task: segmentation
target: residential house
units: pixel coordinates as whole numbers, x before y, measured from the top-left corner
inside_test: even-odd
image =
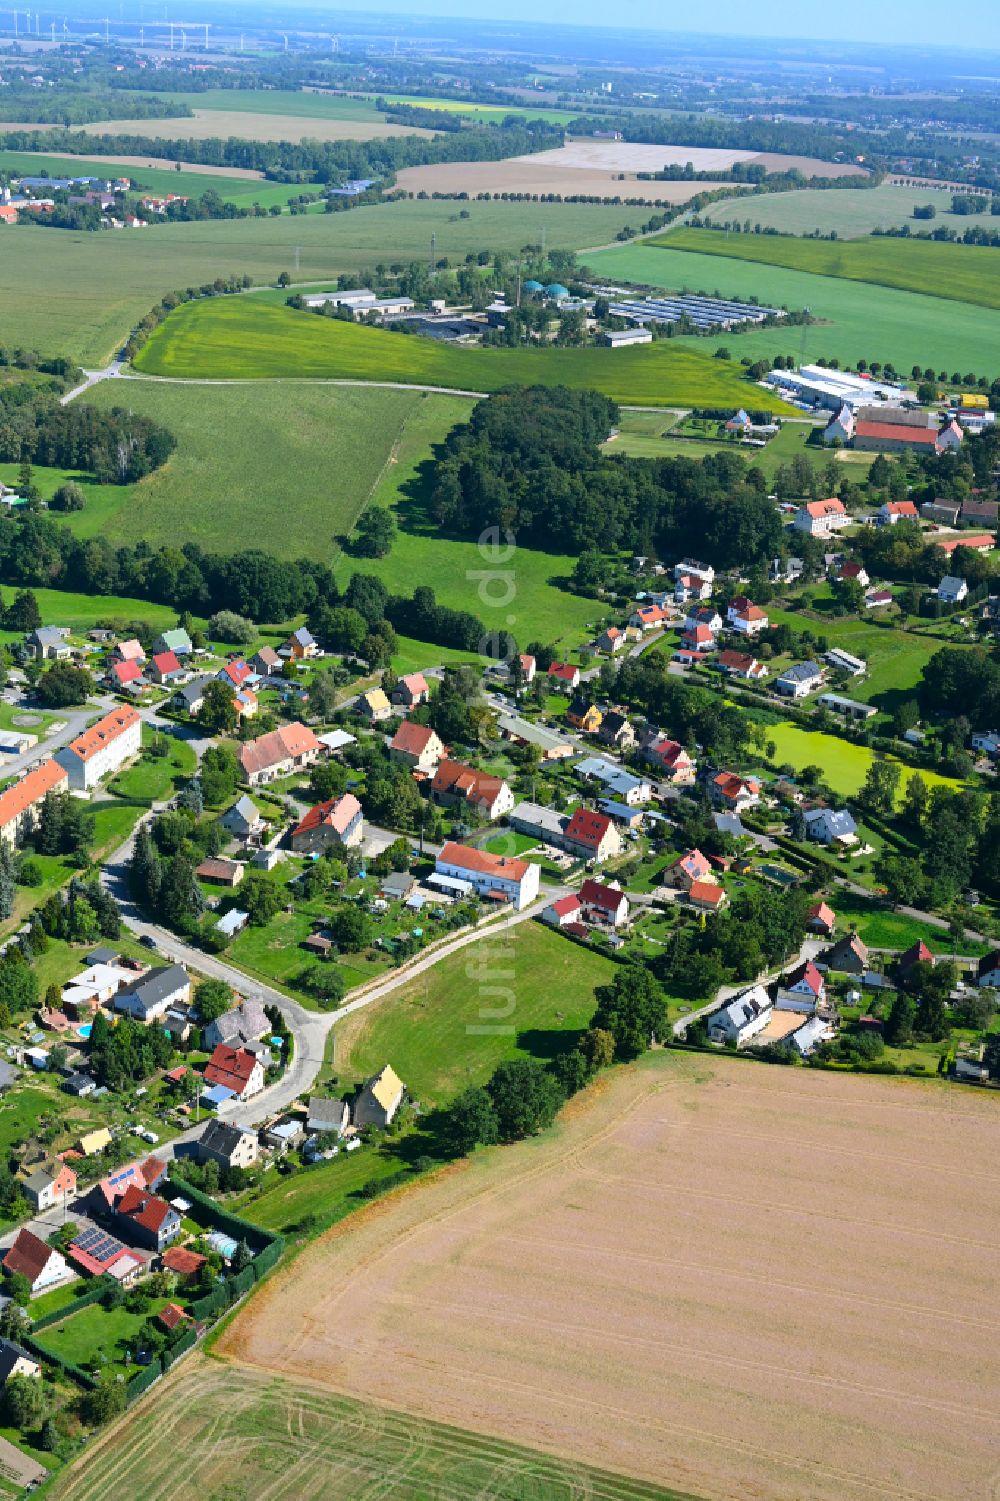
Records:
[[[391,693],[392,703],[408,710],[429,701],[430,693],[426,679],[422,673],[411,673],[400,678]]]
[[[10,846],[19,845],[37,826],[44,800],[49,793],[64,792],[68,786],[68,773],[55,759],[48,759],[0,794],[0,840]]]
[[[900,520],[906,520],[919,521],[919,515],[915,502],[908,500],[886,500],[876,514],[876,521],[878,525],[894,525]]]
[[[806,812],[804,818],[807,838],[829,845],[836,844],[847,846],[857,843],[857,826],[851,812],[846,809],[817,808]]]
[[[713,868],[707,857],[699,849],[695,848],[679,856],[664,869],[661,876],[661,884],[680,890],[689,891],[694,882],[705,880],[711,875]]]
[[[114,998],[115,1010],[147,1024],[164,1017],[168,1011],[189,1004],[191,995],[191,981],[186,971],[179,963],[153,969],[139,979],[119,990]]]
[[[721,652],[715,660],[715,666],[728,676],[736,677],[750,681],[758,681],[768,676],[768,668],[753,655],[734,650],[728,649]]]
[[[172,702],[178,707],[186,710],[191,717],[196,717],[200,713],[204,703],[205,689],[214,679],[207,675],[202,675],[191,681],[180,686],[174,694]]]
[[[78,1145],[81,1155],[85,1157],[90,1157],[96,1155],[105,1150],[111,1145],[112,1139],[110,1131],[107,1127],[100,1127],[81,1135]]]
[[[139,754],[141,747],[141,718],[133,706],[123,705],[113,710],[56,753],[54,759],[67,773],[69,788],[74,791],[89,791],[103,778],[117,771],[126,761]]]
[[[169,1203],[132,1183],[111,1208],[115,1223],[127,1228],[126,1232],[131,1240],[154,1251],[161,1252],[181,1234],[181,1214]]]
[[[713,776],[709,785],[709,792],[713,803],[730,811],[740,813],[760,803],[761,793],[761,784],[754,779],[742,777],[734,773],[722,771]]]
[[[261,1092],[264,1087],[264,1070],[261,1061],[243,1047],[236,1048],[220,1042],[215,1047],[209,1060],[204,1067],[204,1078],[206,1083],[212,1086],[221,1086],[242,1101],[246,1100]]]
[[[445,753],[445,746],[434,729],[411,720],[403,720],[389,744],[390,759],[408,767],[412,770],[427,773],[432,773]]]
[[[117,691],[135,693],[147,687],[142,666],[137,661],[113,662],[108,671],[107,677],[111,687]]]
[[[352,793],[346,793],[337,798],[327,800],[311,808],[290,834],[291,848],[296,853],[320,854],[329,847],[350,848],[360,845],[364,832],[362,805]]]
[[[681,636],[681,646],[686,654],[693,654],[696,659],[714,651],[717,647],[718,643],[716,635],[707,624],[702,623],[686,629]]]
[[[1000,502],[971,498],[963,502],[958,523],[962,527],[978,527],[996,530],[1000,521]]]
[[[134,638],[118,643],[112,650],[111,657],[114,662],[135,662],[141,665],[146,662],[146,654],[140,642]]]
[[[222,827],[230,834],[242,841],[246,841],[260,833],[264,826],[264,820],[258,808],[247,794],[242,794],[219,820]]]
[[[582,697],[577,697],[572,700],[566,711],[565,716],[569,724],[578,729],[587,733],[596,733],[603,720],[603,713],[599,708]]]
[[[689,903],[698,910],[716,913],[726,905],[728,898],[725,890],[714,881],[706,880],[696,880],[691,885],[687,893]]]
[[[226,684],[236,692],[257,680],[256,676],[248,663],[243,658],[238,658],[226,663],[217,674],[217,680]]]
[[[961,507],[959,503],[940,499],[923,502],[920,507],[920,513],[923,518],[951,528],[956,527],[958,523]]]
[[[27,1279],[33,1296],[69,1279],[73,1275],[63,1255],[23,1227],[2,1259],[2,1265],[8,1275],[20,1274]]]
[[[251,1167],[257,1161],[259,1153],[259,1140],[256,1132],[214,1118],[208,1124],[197,1143],[198,1162],[215,1161],[223,1169],[239,1168],[244,1169]]]
[[[898,956],[895,963],[895,969],[898,975],[903,977],[918,963],[925,963],[934,968],[936,961],[935,956],[923,940],[919,940]]]
[[[517,910],[522,910],[538,896],[539,865],[516,858],[497,855],[452,841],[447,841],[436,858],[434,882],[437,877],[457,883],[456,890],[465,887],[485,899],[510,901]]]
[[[526,686],[532,683],[536,675],[537,665],[534,655],[526,653],[519,653],[518,660],[520,665],[521,683]],[[511,663],[507,663],[507,676],[513,680],[515,674]]]
[[[319,757],[323,748],[314,733],[300,722],[294,721],[273,731],[246,742],[240,747],[239,758],[245,780],[252,786],[268,782],[304,769],[314,763]]]
[[[674,576],[675,580],[685,577],[689,577],[707,585],[710,592],[715,580],[715,571],[713,566],[694,559],[687,558],[674,565]]]
[[[851,524],[851,518],[839,497],[806,502],[796,511],[793,521],[794,529],[816,537],[828,536]]]
[[[241,881],[245,872],[245,867],[243,863],[219,857],[210,857],[202,861],[195,869],[195,874],[198,879],[207,883],[220,885],[233,890]]]
[[[260,1040],[273,1030],[261,1003],[251,999],[246,999],[205,1026],[201,1035],[205,1049],[213,1049],[221,1043],[238,1048]]]
[[[954,576],[946,576],[941,579],[937,589],[937,596],[940,602],[949,605],[959,605],[967,599],[969,591],[966,579]]]
[[[343,1099],[320,1096],[311,1096],[308,1101],[307,1108],[306,1130],[321,1134],[332,1133],[342,1137],[350,1122],[350,1110],[347,1102]]]
[[[978,986],[985,988],[1000,989],[1000,950],[995,950],[978,960],[976,979]]]
[[[193,653],[193,646],[188,632],[181,627],[163,632],[153,644],[153,652],[158,654],[165,653],[172,653],[178,657],[189,656]]]
[[[713,636],[717,635],[723,629],[723,618],[713,606],[697,606],[688,612],[685,622],[685,630],[689,633],[694,631],[699,627],[706,627]]]
[[[824,977],[812,960],[805,960],[779,981],[775,1001],[776,1009],[795,1011],[811,1015],[826,998],[826,989]]]
[[[771,999],[762,985],[754,985],[736,996],[708,1018],[708,1034],[710,1041],[718,1045],[731,1044],[740,1049],[767,1025],[773,1014]]]
[[[356,703],[356,712],[370,723],[376,723],[388,718],[392,717],[392,707],[386,694],[379,686],[360,694]]]
[[[574,812],[564,832],[564,848],[584,858],[600,862],[622,853],[622,837],[611,818],[605,814],[578,807]]]
[[[89,1226],[78,1234],[68,1248],[67,1255],[80,1270],[95,1278],[108,1276],[121,1286],[129,1286],[148,1270],[147,1265],[143,1258],[105,1230],[96,1226]]]
[[[727,612],[727,621],[730,628],[748,637],[755,637],[769,628],[769,618],[766,612],[746,597],[738,596],[729,606]]]
[[[551,926],[560,928],[569,926],[580,921],[582,913],[582,903],[580,897],[575,893],[570,893],[553,901],[545,908],[542,914],[542,921]]]
[[[686,604],[692,601],[704,601],[709,599],[713,591],[712,581],[695,572],[685,572],[675,576],[674,593],[675,602],[679,604]]]
[[[318,643],[306,627],[302,626],[292,633],[278,649],[278,656],[294,662],[310,660],[321,655]]]
[[[662,605],[655,603],[650,603],[638,606],[629,617],[628,624],[631,628],[636,629],[644,633],[661,629],[671,620],[671,613]]]
[[[76,1174],[68,1164],[60,1161],[37,1169],[21,1184],[22,1191],[39,1213],[44,1211],[75,1196],[77,1183]]]
[[[574,769],[577,775],[585,780],[600,782],[607,793],[613,793],[616,798],[630,806],[635,806],[649,802],[652,796],[652,788],[649,781],[625,770],[616,763],[599,757],[587,757],[578,762]]]
[[[66,639],[66,632],[63,627],[41,626],[27,634],[26,644],[37,661],[65,660],[70,656],[71,650]]]
[[[282,675],[284,662],[273,647],[265,645],[260,648],[250,660],[250,666],[255,674],[262,678]]]
[[[597,733],[601,743],[623,751],[629,751],[636,743],[636,733],[626,714],[619,710],[609,710],[603,717]]]
[[[523,745],[536,745],[543,761],[559,760],[574,755],[574,747],[571,741],[558,733],[547,729],[515,714],[499,714],[497,720],[497,728],[504,739]]]
[[[804,662],[794,663],[783,672],[775,681],[775,688],[780,694],[797,699],[803,698],[821,686],[823,679],[823,669],[817,661],[809,660]]]
[[[832,938],[836,927],[836,917],[832,908],[824,900],[812,905],[807,914],[806,925],[810,931],[818,933],[827,938]]]
[[[249,914],[245,911],[234,907],[222,915],[215,924],[215,928],[227,941],[233,938],[246,927],[249,921]]]
[[[186,1247],[172,1246],[162,1254],[161,1262],[163,1269],[172,1273],[182,1281],[188,1281],[200,1275],[202,1269],[207,1263],[207,1257]]]
[[[153,656],[148,669],[149,677],[158,685],[166,685],[174,681],[183,674],[185,670],[175,653],[168,651]]]
[[[829,1039],[833,1033],[830,1023],[822,1016],[814,1014],[802,1025],[789,1035],[788,1040],[801,1057],[808,1057],[822,1041]]]
[[[370,1077],[361,1088],[353,1107],[354,1125],[360,1129],[369,1126],[383,1129],[390,1124],[397,1112],[405,1094],[405,1087],[388,1063],[376,1074]]]
[[[875,587],[866,591],[863,601],[864,608],[867,610],[887,608],[893,604],[893,595],[891,589]]]
[[[430,789],[435,801],[447,806],[467,806],[491,822],[509,813],[514,808],[514,796],[509,786],[503,779],[456,761],[443,760],[437,769]]]
[[[856,583],[863,588],[867,587],[871,581],[863,564],[853,560],[849,560],[840,565],[836,575],[839,581],[847,583]]]
[[[629,904],[627,896],[617,885],[605,883],[592,879],[587,879],[582,884],[579,891],[579,899],[583,917],[587,921],[601,923],[616,928],[627,922],[629,914]]]
[[[98,961],[66,981],[61,995],[60,1004],[62,1010],[71,1016],[89,1015],[99,1008],[109,1006],[119,990],[134,978],[134,972],[126,969],[118,962]]]
[[[563,691],[575,691],[580,681],[580,669],[572,664],[553,662],[548,669],[547,676]]]
[[[595,648],[598,653],[611,656],[616,654],[626,646],[626,637],[623,631],[617,626],[610,626],[596,639]]]
[[[1000,735],[997,731],[975,733],[971,737],[971,744],[972,748],[987,756],[990,760],[996,760],[1000,755]]]
[[[823,960],[829,970],[856,975],[863,975],[870,968],[870,954],[868,948],[856,933],[848,933],[841,937],[833,947],[824,953]]]
[[[0,1386],[4,1386],[13,1377],[26,1377],[37,1379],[41,1377],[41,1366],[22,1346],[11,1340],[4,1338],[0,1340]]]

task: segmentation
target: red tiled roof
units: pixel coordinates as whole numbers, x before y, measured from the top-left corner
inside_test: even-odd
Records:
[[[68,747],[84,764],[109,744],[114,742],[132,726],[140,722],[140,717],[136,709],[129,706],[123,706],[112,711],[70,743]]]
[[[168,1331],[173,1331],[178,1325],[189,1317],[180,1305],[175,1303],[168,1303],[161,1309],[157,1315],[158,1320],[166,1327]]]
[[[358,799],[351,793],[345,793],[339,798],[327,800],[311,808],[292,832],[292,838],[327,824],[339,834],[344,834],[352,821],[362,810]]]
[[[285,760],[298,758],[308,753],[321,751],[322,746],[312,731],[300,722],[296,721],[245,743],[241,748],[240,759],[243,770],[248,775],[257,774]]]
[[[558,916],[562,917],[579,910],[581,903],[580,898],[573,892],[558,899],[551,904],[551,908]]]
[[[405,687],[411,696],[428,695],[429,689],[425,677],[421,672],[402,676],[399,680],[400,685]]]
[[[689,895],[693,901],[699,901],[708,905],[719,906],[725,895],[724,889],[712,882],[705,880],[696,880],[691,885]]]
[[[992,548],[995,544],[995,537],[990,534],[966,534],[965,536],[943,541],[935,541],[934,545],[938,546],[949,555],[962,546],[977,549],[988,547]]]
[[[607,815],[583,808],[577,808],[574,813],[565,831],[566,839],[586,846],[596,851],[613,822]]]
[[[795,968],[787,977],[786,988],[791,988],[803,982],[814,995],[819,995],[823,989],[824,982],[819,970],[811,960],[807,960]]]
[[[810,908],[807,914],[807,920],[811,922],[819,922],[828,927],[833,927],[836,919],[833,909],[826,902],[819,902]]]
[[[172,1247],[163,1253],[162,1260],[165,1268],[181,1276],[189,1276],[197,1274],[206,1263],[207,1258],[199,1253],[195,1252],[183,1247]]]
[[[839,498],[832,497],[826,499],[807,502],[802,508],[811,518],[818,519],[833,515],[846,515],[846,509]]]
[[[918,513],[915,503],[909,500],[903,500],[901,501],[889,501],[885,503],[885,508],[888,513],[896,516],[903,517],[918,518]]]
[[[529,868],[527,862],[513,857],[502,856],[449,840],[443,847],[438,858],[440,862],[484,874],[508,880],[521,881]]]
[[[44,798],[48,792],[66,784],[68,780],[67,772],[52,759],[48,759],[11,787],[0,793],[0,828],[4,827],[20,816],[29,808]]]
[[[882,422],[858,421],[855,430],[855,437],[867,438],[884,441],[899,441],[922,447],[936,447],[939,435],[935,430]]]
[[[607,911],[614,912],[618,910],[626,894],[619,889],[592,879],[586,879],[580,889],[580,898],[583,903],[599,907]]]
[[[134,658],[112,665],[112,674],[119,684],[124,685],[142,678],[142,669],[140,663]]]
[[[756,658],[750,655],[733,650],[724,650],[717,659],[719,665],[738,671],[748,671],[756,665]]]
[[[8,1273],[24,1275],[33,1286],[53,1254],[52,1249],[30,1231],[22,1228],[3,1259],[3,1265]]]
[[[579,669],[572,664],[560,663],[552,663],[548,670],[548,675],[556,677],[562,680],[572,682],[574,678],[578,673]]]
[[[652,753],[664,766],[671,766],[690,759],[684,747],[678,742],[671,740],[661,740],[654,743],[652,747]]]
[[[210,1059],[204,1068],[204,1079],[211,1084],[219,1084],[234,1090],[237,1094],[241,1094],[249,1081],[257,1061],[252,1053],[220,1043],[216,1046]]]
[[[436,732],[430,727],[405,719],[400,725],[390,744],[390,749],[417,756],[421,755],[436,736]]]
[[[177,1212],[163,1200],[132,1184],[126,1190],[115,1206],[115,1211],[154,1233],[158,1232],[169,1217]]]
[[[167,651],[153,656],[152,664],[157,673],[161,676],[165,676],[177,673],[182,670],[180,662],[173,651]]]
[[[243,659],[227,663],[222,670],[226,677],[234,687],[238,688],[253,674],[252,670]]]
[[[699,849],[695,848],[682,855],[672,862],[668,868],[673,869],[679,867],[690,877],[697,879],[708,873],[711,867],[708,859]]]
[[[464,796],[468,802],[488,807],[492,805],[505,784],[502,778],[484,772],[456,761],[446,760],[439,764],[433,780],[432,787],[435,793],[447,793]]]

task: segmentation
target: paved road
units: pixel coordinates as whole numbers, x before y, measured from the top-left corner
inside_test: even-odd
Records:
[[[107,366],[98,370],[84,371],[85,381],[60,397],[60,405],[65,406],[102,381],[113,378],[117,378],[123,375],[124,367],[123,361],[116,359]]]
[[[696,1010],[683,1016],[673,1024],[672,1030],[675,1036],[682,1036],[691,1023],[717,1011],[731,998],[755,983],[769,984],[788,969],[805,960],[815,958],[826,945],[822,938],[808,938],[804,942],[797,955],[778,968],[761,975],[754,981],[722,987],[715,998]]]

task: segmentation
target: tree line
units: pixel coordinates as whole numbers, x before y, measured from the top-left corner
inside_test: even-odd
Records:
[[[0,388],[0,461],[23,463],[26,459],[39,465],[89,472],[98,483],[134,483],[166,462],[177,444],[172,432],[152,419],[117,406],[106,411],[81,403],[62,406],[53,393],[25,383]]]

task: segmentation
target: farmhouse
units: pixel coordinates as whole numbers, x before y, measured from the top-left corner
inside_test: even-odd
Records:
[[[262,784],[303,769],[317,760],[323,748],[313,732],[300,722],[294,721],[273,731],[246,742],[240,747],[239,758],[244,778],[252,786]]]
[[[116,772],[126,761],[139,753],[141,746],[141,717],[132,706],[123,706],[113,710],[55,754],[54,760],[66,771],[70,790],[89,791],[104,777]]]
[[[68,784],[67,770],[55,760],[49,758],[0,795],[0,840],[11,846],[18,844],[36,827],[45,797],[51,792],[66,791]]]
[[[744,1046],[769,1023],[773,1010],[770,998],[763,986],[755,985],[742,992],[708,1018],[708,1034],[710,1041],[719,1045],[732,1044],[739,1048]]]
[[[716,668],[729,676],[736,677],[751,681],[761,680],[768,675],[768,667],[752,655],[731,649],[727,649],[719,654],[715,661]]]
[[[516,804],[509,816],[510,826],[518,832],[534,836],[558,847],[563,847],[564,834],[568,819],[557,811],[528,801],[523,801]]]
[[[361,804],[353,793],[346,793],[338,798],[327,800],[311,808],[291,832],[290,841],[293,852],[310,854],[321,853],[329,847],[350,848],[362,843],[364,827]]]
[[[446,751],[444,745],[433,728],[405,719],[398,728],[389,745],[390,759],[417,771],[427,773],[432,772]]]
[[[539,866],[520,859],[497,855],[452,841],[447,841],[436,858],[435,877],[444,877],[464,883],[481,897],[510,901],[520,911],[532,902],[538,894]]]
[[[914,426],[893,421],[871,421],[859,420],[856,424],[852,444],[855,450],[882,453],[920,452],[938,454],[961,445],[963,432],[957,423],[951,422],[939,431],[925,427]]]
[[[514,798],[511,789],[503,779],[456,761],[444,760],[438,767],[431,786],[432,795],[435,801],[447,806],[469,806],[490,821],[509,813],[514,806]]]

